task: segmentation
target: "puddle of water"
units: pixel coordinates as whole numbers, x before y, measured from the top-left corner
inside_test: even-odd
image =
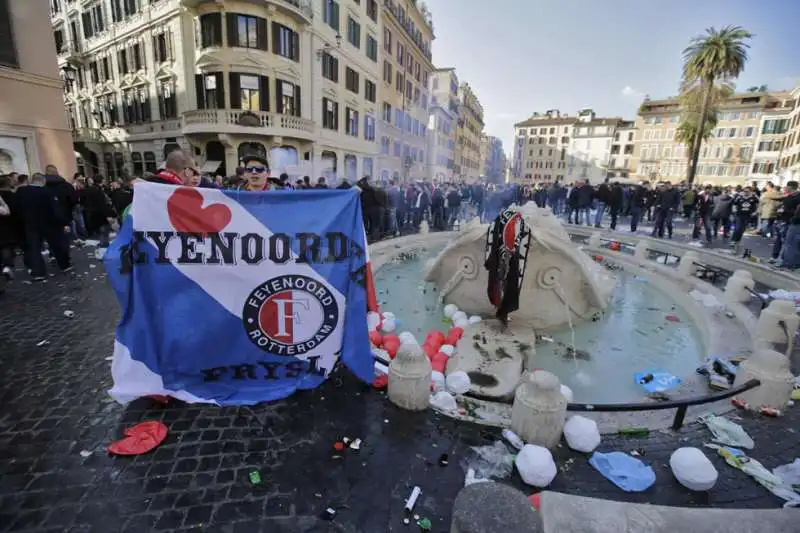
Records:
[[[617,271],[618,283],[606,314],[596,322],[576,325],[574,336],[575,358],[572,353],[573,337],[569,328],[544,333],[553,342],[541,341],[536,344],[536,366],[553,373],[574,391],[575,402],[596,403],[642,402],[645,394],[633,377],[634,373],[653,370],[669,371],[685,381],[693,376],[703,356],[703,347],[700,334],[687,313],[675,305],[671,298],[645,281],[623,271]],[[400,321],[398,331],[409,330],[421,340],[430,329],[446,330],[447,326],[442,320],[442,311],[438,304],[438,290],[422,281],[425,262],[440,251],[440,247],[420,251],[417,257],[382,267],[375,275],[376,284],[383,309],[392,311]],[[674,315],[679,321],[669,321],[666,315]]]

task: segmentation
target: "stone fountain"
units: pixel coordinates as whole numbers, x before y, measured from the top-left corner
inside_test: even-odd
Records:
[[[425,279],[438,287],[442,304],[453,304],[466,313],[485,317],[484,321],[471,328],[457,346],[457,355],[448,360],[447,373],[462,369],[471,377],[473,394],[490,398],[512,398],[522,375],[535,369],[535,346],[537,334],[594,319],[608,306],[615,283],[614,278],[573,243],[561,222],[548,210],[528,202],[519,212],[531,233],[524,276],[521,284],[519,309],[512,313],[507,325],[496,319],[485,318],[494,316],[496,310],[487,297],[488,271],[484,268],[487,228],[476,219],[467,224],[456,239],[428,264]]]

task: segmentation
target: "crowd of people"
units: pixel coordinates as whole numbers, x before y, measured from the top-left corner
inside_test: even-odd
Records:
[[[431,230],[450,230],[477,215],[484,223],[492,220],[506,207],[534,202],[541,208],[547,207],[570,223],[602,228],[608,213],[610,230],[616,230],[620,218],[627,218],[631,232],[637,232],[641,221],[653,222],[652,237],[673,238],[673,219],[678,216],[693,224],[693,237],[710,245],[720,237],[731,244],[735,253],[746,231],[774,240],[772,260],[778,267],[800,269],[800,193],[797,182],[789,182],[782,188],[769,183],[761,190],[755,186],[722,187],[673,185],[666,181],[654,186],[606,181],[596,186],[580,181],[564,185],[557,183],[532,187],[511,184],[402,182],[398,180],[374,181],[367,176],[352,184],[345,179],[336,179],[330,185],[324,176],[313,181],[309,176],[292,180],[286,173],[273,178],[267,159],[259,155],[246,156],[233,176],[202,176],[191,158],[178,149],[168,155],[163,169],[144,180],[171,185],[253,191],[277,190],[344,189],[357,185],[360,189],[364,224],[370,241],[419,230],[424,220]],[[54,166],[47,166],[44,174],[23,175],[14,173],[0,176],[0,268],[7,279],[12,279],[18,255],[34,281],[46,279],[47,265],[43,255],[45,247],[56,267],[63,272],[71,271],[70,247],[87,239],[97,239],[100,246],[107,246],[110,235],[124,219],[133,199],[132,180],[106,180],[98,175],[87,178],[77,173],[71,180],[65,180]]]

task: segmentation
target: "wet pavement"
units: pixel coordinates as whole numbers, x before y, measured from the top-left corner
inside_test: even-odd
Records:
[[[46,283],[27,285],[20,279],[7,285],[0,302],[0,531],[142,532],[153,531],[269,532],[318,533],[329,532],[376,533],[419,530],[416,526],[404,524],[404,501],[416,484],[424,491],[414,512],[433,521],[433,532],[448,532],[452,501],[463,483],[470,446],[493,443],[498,433],[430,413],[412,414],[398,410],[379,394],[341,370],[316,391],[300,393],[287,400],[250,408],[222,408],[181,404],[161,406],[146,398],[123,407],[111,401],[105,391],[111,386],[109,366],[118,307],[100,264],[77,249],[75,273],[50,277]],[[586,455],[569,451],[565,445],[554,450],[561,471],[549,489],[610,499],[676,505],[760,508],[780,507],[783,502],[743,474],[708,452],[721,475],[718,484],[710,493],[693,494],[676,483],[667,466],[670,453],[677,447],[709,443],[710,433],[699,425],[688,425],[681,433],[657,432],[646,438],[604,437],[600,450],[639,451],[658,476],[655,486],[641,494],[623,493],[590,467]],[[742,421],[757,443],[751,454],[769,468],[793,461],[800,450],[799,406],[780,419],[753,418]],[[122,430],[144,420],[162,420],[170,431],[165,442],[152,453],[135,458],[109,457],[105,446],[122,436]],[[362,449],[334,457],[332,444],[344,436],[363,439]],[[337,512],[332,522],[318,517],[329,507]],[[508,482],[531,493],[514,472]],[[252,486],[248,474],[259,471],[263,482]],[[438,465],[443,452],[449,455],[449,465]]]

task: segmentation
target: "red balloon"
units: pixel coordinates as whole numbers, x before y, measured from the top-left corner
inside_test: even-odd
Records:
[[[432,370],[437,372],[444,373],[448,358],[446,354],[439,352],[432,358],[431,362]]]
[[[383,335],[383,343],[391,342],[394,343],[395,341],[400,344],[400,340],[398,336],[392,333],[388,333]]]
[[[389,355],[390,359],[394,359],[400,347],[400,340],[389,340],[388,341],[384,341],[383,348]]]
[[[447,338],[446,339],[445,344],[449,344],[455,346],[460,339],[462,338],[463,334],[463,329],[459,327],[451,327],[448,332]]]
[[[371,343],[375,346],[381,346],[383,338],[381,334],[377,331],[370,331],[369,334],[369,338]]]
[[[423,350],[429,358],[430,359],[432,359],[434,355],[438,352],[438,348],[435,348],[429,344],[424,344],[422,348],[423,348]]]
[[[107,449],[110,454],[117,455],[140,455],[151,451],[164,441],[167,435],[167,427],[160,421],[149,420],[138,424],[135,426],[124,431],[125,438],[110,444]]]

